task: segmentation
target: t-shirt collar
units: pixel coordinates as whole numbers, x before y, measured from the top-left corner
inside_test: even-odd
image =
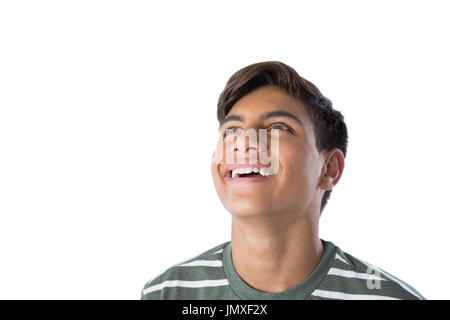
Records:
[[[331,266],[335,252],[335,246],[332,242],[326,241],[321,239],[324,247],[324,251],[321,259],[318,265],[310,275],[302,282],[296,286],[288,290],[277,293],[268,293],[257,290],[251,287],[243,281],[237,273],[232,263],[231,248],[231,241],[227,243],[224,249],[222,258],[223,262],[223,267],[231,287],[238,297],[242,299],[253,300],[273,300],[304,299],[310,295],[320,284],[324,279]]]

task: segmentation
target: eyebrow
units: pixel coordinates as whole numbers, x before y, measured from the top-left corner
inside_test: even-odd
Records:
[[[299,123],[304,128],[304,124],[300,118],[293,114],[289,112],[280,110],[275,110],[277,111],[270,111],[260,115],[259,119],[260,121],[264,121],[270,118],[283,117],[291,118],[292,119]],[[244,117],[240,115],[233,114],[225,118],[220,124],[219,129],[221,128],[224,123],[231,121],[236,121],[245,122],[245,117]]]

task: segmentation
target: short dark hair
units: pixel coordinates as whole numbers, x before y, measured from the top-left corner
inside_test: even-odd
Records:
[[[275,86],[285,90],[290,95],[299,100],[306,109],[313,123],[316,137],[316,146],[319,152],[336,148],[340,149],[343,153],[345,158],[347,149],[348,139],[347,128],[342,114],[338,111],[333,109],[331,100],[325,97],[314,84],[300,76],[293,68],[279,61],[266,61],[249,65],[239,70],[232,75],[228,81],[218,100],[217,113],[217,118],[220,124],[237,101],[254,90],[264,86]],[[320,214],[321,214],[330,196],[332,190],[327,190],[324,194],[321,203]]]

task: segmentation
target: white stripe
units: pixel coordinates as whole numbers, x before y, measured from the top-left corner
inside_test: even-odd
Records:
[[[319,290],[315,290],[311,295],[327,298],[335,299],[348,300],[400,300],[400,299],[388,296],[373,295],[355,294],[351,294],[340,292],[331,291]]]
[[[222,265],[222,261],[220,260],[197,260],[183,264],[179,265],[182,266],[206,266],[217,267],[221,267]]]
[[[360,261],[382,274],[387,278],[396,283],[400,285],[400,286],[411,294],[415,296],[419,299],[422,300],[422,298],[418,295],[400,280],[394,277],[387,274],[383,271],[367,262],[363,260],[358,258]]]
[[[373,274],[365,273],[360,273],[352,271],[345,270],[334,268],[330,268],[328,275],[333,275],[345,277],[350,278],[356,278],[368,280],[379,280],[386,281],[386,279],[380,277]]]
[[[341,256],[337,253],[336,254],[335,258],[340,260],[349,265],[349,263]]]
[[[142,291],[144,295],[161,289],[167,287],[184,287],[191,288],[212,287],[228,285],[229,283],[227,279],[221,279],[219,280],[205,280],[193,281],[173,280],[165,281],[161,283],[147,288]]]
[[[214,254],[222,253],[224,249],[223,248],[213,253]]]

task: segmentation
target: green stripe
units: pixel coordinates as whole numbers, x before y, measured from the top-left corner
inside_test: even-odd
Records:
[[[222,267],[175,267],[168,271],[163,276],[152,283],[151,285],[157,284],[169,280],[184,280],[188,281],[207,280],[212,280],[225,279],[226,277]]]
[[[318,289],[323,290],[341,292],[351,294],[376,295],[392,297],[402,299],[417,299],[414,295],[410,294],[400,286],[398,284],[391,281],[379,281],[379,290],[376,285],[371,289],[369,288],[369,284],[376,284],[376,282],[372,280],[368,280],[331,275],[328,275],[324,282],[320,285]]]
[[[362,272],[360,271],[355,271],[355,268],[345,263],[341,260],[335,259],[335,260],[332,267],[339,269],[345,270],[347,271]],[[364,272],[366,272],[365,270]]]

